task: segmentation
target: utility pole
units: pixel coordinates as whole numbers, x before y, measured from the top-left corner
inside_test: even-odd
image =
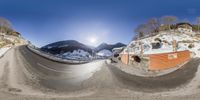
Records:
[[[176,52],[177,50],[177,45],[176,40],[173,40],[173,44],[172,42],[173,48],[173,52]]]

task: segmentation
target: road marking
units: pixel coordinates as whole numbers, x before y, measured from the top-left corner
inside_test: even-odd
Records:
[[[40,63],[37,63],[38,66],[39,64],[39,66],[52,71],[62,73],[68,73],[65,71],[58,71],[54,69],[50,68],[49,68],[46,66]]]

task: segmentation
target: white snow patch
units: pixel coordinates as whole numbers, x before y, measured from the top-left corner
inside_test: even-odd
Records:
[[[63,58],[77,60],[82,60],[87,59],[88,61],[91,57],[90,53],[86,51],[80,49],[76,50],[72,51],[74,52],[67,52],[60,55],[57,55]]]
[[[164,32],[160,32],[158,35],[142,39],[138,41],[133,41],[126,47],[122,53],[128,53],[129,51],[129,54],[140,54],[141,52],[141,44],[140,46],[139,42],[142,43],[143,49],[143,54],[151,54],[162,53],[173,52],[173,48],[172,43],[173,40],[176,40],[177,44],[177,51],[189,50],[195,54],[194,57],[200,57],[200,41],[195,38],[194,36],[187,34],[172,32],[173,33]],[[154,43],[159,42],[154,40],[157,38],[158,38],[162,40],[161,44],[159,48],[155,49],[152,48],[152,43]],[[191,44],[195,46],[191,48],[189,48],[189,47]],[[167,43],[166,43],[162,41],[167,41]]]
[[[99,56],[109,57],[112,56],[112,52],[109,50],[104,49],[100,51],[96,54]]]
[[[0,48],[0,57],[1,57],[12,47],[3,47],[5,48]]]

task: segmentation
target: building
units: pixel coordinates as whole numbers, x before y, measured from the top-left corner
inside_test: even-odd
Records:
[[[21,34],[18,32],[15,31],[11,33],[11,35],[19,37],[21,37]]]
[[[148,38],[144,41],[132,41],[120,54],[121,62],[124,64],[132,66],[139,66],[143,69],[149,70],[152,71],[159,70],[163,70],[173,68],[185,63],[190,60],[191,56],[191,55],[190,51],[186,50],[177,50],[177,44],[176,40],[173,41],[171,45],[170,45],[166,42],[162,41],[162,43],[158,38],[154,37],[155,39]],[[152,42],[147,42],[147,41],[151,41]],[[161,47],[162,44],[162,49]],[[169,45],[167,46],[164,45]],[[146,42],[148,43],[145,43]]]
[[[177,25],[176,23],[177,30],[181,33],[185,33],[192,34],[193,33],[192,29],[192,25],[188,23],[178,23]]]
[[[192,34],[192,35],[196,33],[194,31],[193,33],[192,25],[191,24],[182,22],[183,23],[178,23],[174,25],[173,23],[171,26],[166,24],[161,24],[159,28],[159,31],[165,31],[169,30],[169,26],[171,29],[177,29],[175,30],[181,33]]]
[[[148,70],[152,71],[159,70],[163,70],[173,68],[179,66],[177,65],[181,65],[185,63],[191,59],[191,55],[190,51],[186,50],[184,51],[170,52],[166,53],[152,54],[142,56],[142,57],[137,55],[125,53],[126,54],[120,54],[121,60],[122,63],[128,65],[133,65],[133,67],[135,63],[141,63],[137,61],[139,60],[137,59],[141,59],[139,61],[141,60],[143,65],[139,67],[147,68],[145,69]]]

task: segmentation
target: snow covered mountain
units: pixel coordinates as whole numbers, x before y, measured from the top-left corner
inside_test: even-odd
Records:
[[[77,50],[72,51],[74,52],[66,52],[60,55],[60,54],[56,56],[59,56],[63,58],[75,60],[90,60],[91,56],[91,54],[83,50],[79,49]]]
[[[105,57],[109,57],[112,56],[112,52],[109,50],[104,49],[100,51],[96,54],[99,56]]]
[[[89,47],[85,45],[74,40],[67,40],[65,41],[61,41],[49,44],[45,46],[40,48],[43,51],[57,56],[60,57],[67,59],[78,60],[87,60],[91,58],[92,52],[93,50]]]
[[[41,51],[54,55],[58,57],[65,58],[63,59],[80,60],[89,60],[91,59],[93,55],[104,57],[108,57],[112,56],[112,50],[113,48],[125,46],[124,44],[120,43],[115,44],[113,45],[104,43],[99,46],[96,48],[85,45],[74,40],[68,40],[64,41],[61,41],[49,44],[40,48]]]
[[[170,31],[162,31],[164,32],[160,32],[158,35],[146,38],[140,40],[136,40],[131,42],[130,43],[127,47],[127,48],[124,49],[123,53],[127,52],[136,54],[140,54],[141,52],[141,48],[143,48],[143,54],[151,54],[160,53],[173,52],[173,46],[172,42],[175,41],[176,41],[177,45],[177,51],[188,50],[194,53],[195,57],[200,57],[200,38],[197,36],[200,34],[195,34],[181,33],[174,31],[168,32]]]
[[[96,49],[95,47],[95,51],[96,51],[98,56],[101,56],[108,57],[112,56],[112,50],[113,48],[117,48],[126,46],[126,45],[121,43],[111,44],[104,43],[100,44]]]
[[[103,43],[101,44],[97,47],[94,49],[98,52],[105,49],[106,50],[112,51],[113,48],[123,47],[126,46],[125,44],[121,43],[111,44]]]

